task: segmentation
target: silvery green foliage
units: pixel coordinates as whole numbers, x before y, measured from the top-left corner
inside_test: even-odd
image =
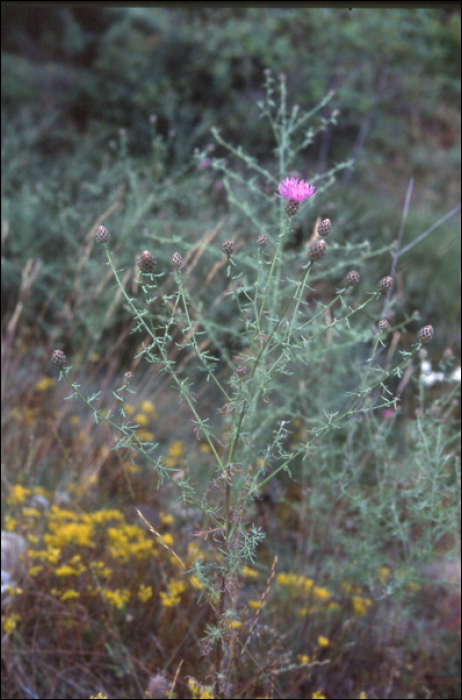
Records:
[[[397,257],[400,250],[390,246],[374,250],[368,240],[353,244],[343,240],[334,222],[323,256],[311,254],[316,236],[298,250],[286,246],[294,223],[277,196],[300,192],[298,218],[323,221],[322,194],[334,184],[336,172],[350,164],[340,164],[325,174],[293,174],[295,165],[320,130],[337,118],[335,112],[312,128],[311,119],[331,100],[331,94],[307,114],[286,107],[285,78],[279,80],[279,102],[274,99],[274,80],[267,74],[266,101],[260,104],[262,116],[268,119],[274,134],[276,171],[267,170],[241,149],[225,142],[216,128],[213,133],[218,144],[228,151],[230,160],[196,155],[222,176],[229,205],[239,211],[240,223],[253,234],[218,240],[204,247],[212,273],[220,278],[223,291],[206,306],[189,287],[187,239],[168,252],[169,260],[177,247],[184,265],[139,275],[140,294],[132,297],[123,285],[109,246],[105,249],[109,265],[135,323],[134,331],[147,339],[140,352],[146,362],[159,367],[158,380],[174,387],[191,429],[210,449],[211,464],[207,484],[198,482],[192,462],[186,470],[168,468],[159,446],[141,439],[123,411],[127,392],[136,392],[134,379],[114,393],[120,407],[116,415],[100,415],[91,400],[82,399],[113,428],[113,449],[143,454],[161,488],[165,480],[173,483],[181,499],[203,513],[202,535],[215,541],[217,556],[206,562],[197,560],[191,571],[207,601],[216,600],[216,624],[209,629],[208,641],[218,646],[215,692],[219,693],[221,665],[225,652],[225,619],[237,615],[238,579],[243,565],[258,562],[257,549],[265,534],[255,520],[254,502],[268,489],[282,490],[292,479],[298,483],[303,497],[297,510],[310,535],[300,551],[304,567],[313,566],[315,580],[325,571],[335,576],[334,550],[341,547],[354,574],[368,582],[378,598],[402,587],[399,580],[388,582],[386,590],[376,582],[380,551],[412,566],[429,556],[438,537],[456,526],[459,499],[449,487],[460,482],[460,460],[450,452],[452,388],[441,406],[445,422],[429,416],[420,380],[422,411],[416,423],[413,450],[399,436],[401,392],[413,390],[410,381],[422,343],[389,342],[415,325],[415,314],[396,313],[399,302],[393,295],[391,269],[382,269],[386,285],[367,278],[369,260],[390,251]],[[204,390],[197,400],[199,378],[213,397],[214,410],[204,410]],[[426,547],[417,547],[408,530],[417,524]],[[180,362],[185,349],[195,358],[197,364]],[[219,301],[222,323],[209,312]],[[344,527],[344,509],[349,513],[350,530]],[[376,325],[387,316],[390,325]],[[403,522],[403,508],[412,522]],[[79,394],[66,371],[62,373]],[[257,236],[269,245],[257,245]],[[155,253],[156,235],[150,244]]]

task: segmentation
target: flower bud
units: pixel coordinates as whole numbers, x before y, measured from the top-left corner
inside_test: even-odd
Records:
[[[176,268],[180,268],[182,264],[182,256],[177,252],[176,251],[172,257],[172,265]]]
[[[434,330],[433,332],[433,328],[431,325],[427,325],[419,330],[418,335],[418,340],[422,343],[426,343],[430,342],[433,336]]]
[[[63,351],[62,351],[58,349],[53,351],[51,360],[54,365],[61,369],[65,366],[67,360],[66,356]]]
[[[326,237],[330,234],[332,226],[331,222],[329,219],[325,219],[319,224],[318,229],[318,234],[322,237]]]
[[[107,228],[103,226],[100,226],[97,231],[95,236],[96,240],[97,243],[102,244],[108,243],[110,239],[110,236]]]
[[[291,217],[297,214],[299,207],[299,202],[295,200],[289,199],[288,200],[285,207],[285,211],[288,217]]]
[[[142,272],[147,273],[152,272],[157,262],[153,255],[148,251],[144,251],[136,260],[138,266]]]
[[[393,278],[389,277],[385,277],[380,280],[379,285],[378,285],[382,293],[383,292],[388,291],[393,285]]]
[[[323,258],[325,254],[326,250],[326,245],[325,241],[321,239],[316,241],[310,246],[309,251],[309,258],[311,262],[317,261]]]
[[[359,272],[355,271],[350,271],[346,276],[346,282],[347,286],[355,286],[360,283],[359,282],[360,278]]]
[[[222,249],[224,253],[225,253],[230,257],[233,253],[235,249],[235,245],[232,239],[227,239],[222,245]]]

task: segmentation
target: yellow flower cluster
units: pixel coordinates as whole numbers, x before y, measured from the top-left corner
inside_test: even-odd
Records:
[[[153,591],[151,586],[146,586],[143,584],[141,584],[138,593],[138,597],[140,601],[144,603],[145,602],[151,598],[153,594]]]
[[[16,629],[17,623],[21,618],[20,614],[11,613],[11,614],[2,618],[2,623],[3,629],[6,634],[10,634]]]
[[[331,599],[332,595],[328,589],[316,586],[313,585],[313,580],[300,575],[283,572],[276,576],[276,583],[280,585],[289,588],[291,592],[306,595],[310,594],[313,600],[316,600],[320,602],[325,602]]]
[[[103,597],[108,604],[112,607],[118,609],[122,609],[125,604],[130,600],[130,591],[127,589],[111,590],[107,588],[103,587],[100,592]]]
[[[184,591],[186,587],[186,583],[182,580],[171,579],[168,584],[168,593],[164,592],[160,592],[160,596],[162,604],[165,608],[172,607],[176,606],[180,601],[180,594]]]
[[[174,440],[169,447],[167,451],[168,458],[166,462],[168,468],[172,468],[178,466],[182,464],[185,452],[182,441],[178,440]]]
[[[360,616],[365,616],[369,607],[372,605],[372,600],[358,596],[352,596],[352,600],[353,608],[356,614]]]
[[[154,551],[154,543],[138,525],[133,525],[125,524],[120,527],[107,528],[107,534],[110,544],[110,552],[112,557],[120,562],[128,562],[130,558],[134,557],[138,559],[142,559],[151,555]]]
[[[251,579],[255,579],[259,577],[259,572],[247,566],[244,566],[242,570],[242,574],[247,578]]]
[[[214,694],[212,688],[207,686],[203,686],[193,679],[189,677],[188,682],[188,687],[193,699],[196,700],[213,700]]]
[[[33,388],[37,391],[42,392],[51,387],[55,385],[55,380],[50,377],[45,376],[37,382]]]

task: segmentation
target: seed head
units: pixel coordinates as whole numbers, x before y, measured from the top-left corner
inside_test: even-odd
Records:
[[[129,371],[128,371],[124,373],[124,382],[126,385],[130,384],[130,383],[134,376],[133,372]]]
[[[388,329],[388,320],[386,319],[381,319],[378,323],[378,328],[382,331],[384,331]]]
[[[393,278],[389,277],[385,277],[380,280],[379,285],[378,285],[382,293],[383,292],[388,291],[393,285]]]
[[[426,343],[430,342],[433,336],[434,330],[433,332],[433,328],[431,325],[427,325],[419,330],[418,335],[418,340],[422,343]]]
[[[157,262],[153,255],[148,251],[144,251],[136,260],[138,266],[142,272],[147,273],[152,272]]]
[[[266,246],[268,243],[268,239],[266,235],[265,234],[261,234],[257,239],[257,243],[259,247],[266,247]]]
[[[311,246],[309,249],[309,257],[310,261],[314,262],[319,260],[323,258],[325,254],[326,250],[326,245],[325,241],[321,239],[316,241]]]
[[[232,239],[227,239],[222,245],[222,251],[228,255],[229,258],[233,253],[235,249],[235,245]]]
[[[319,224],[318,229],[318,234],[322,237],[326,237],[330,234],[332,226],[331,222],[329,219],[325,219]]]
[[[355,271],[350,271],[346,276],[346,282],[347,286],[355,286],[360,283],[359,282],[360,278],[359,272]]]
[[[182,256],[177,252],[175,252],[172,257],[172,265],[176,268],[180,268],[182,264]]]
[[[61,369],[65,366],[67,360],[66,356],[63,351],[59,350],[54,350],[52,354],[52,358],[51,360],[54,365]]]
[[[95,238],[96,238],[96,242],[100,244],[104,244],[109,242],[110,236],[107,228],[103,226],[100,226],[97,231]]]

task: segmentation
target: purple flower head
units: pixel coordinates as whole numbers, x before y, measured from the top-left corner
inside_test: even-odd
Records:
[[[309,197],[317,193],[317,191],[314,186],[311,186],[303,180],[298,181],[298,178],[286,178],[279,184],[279,194],[275,192],[275,195],[282,198],[286,197],[290,200],[298,202],[302,202]]]

